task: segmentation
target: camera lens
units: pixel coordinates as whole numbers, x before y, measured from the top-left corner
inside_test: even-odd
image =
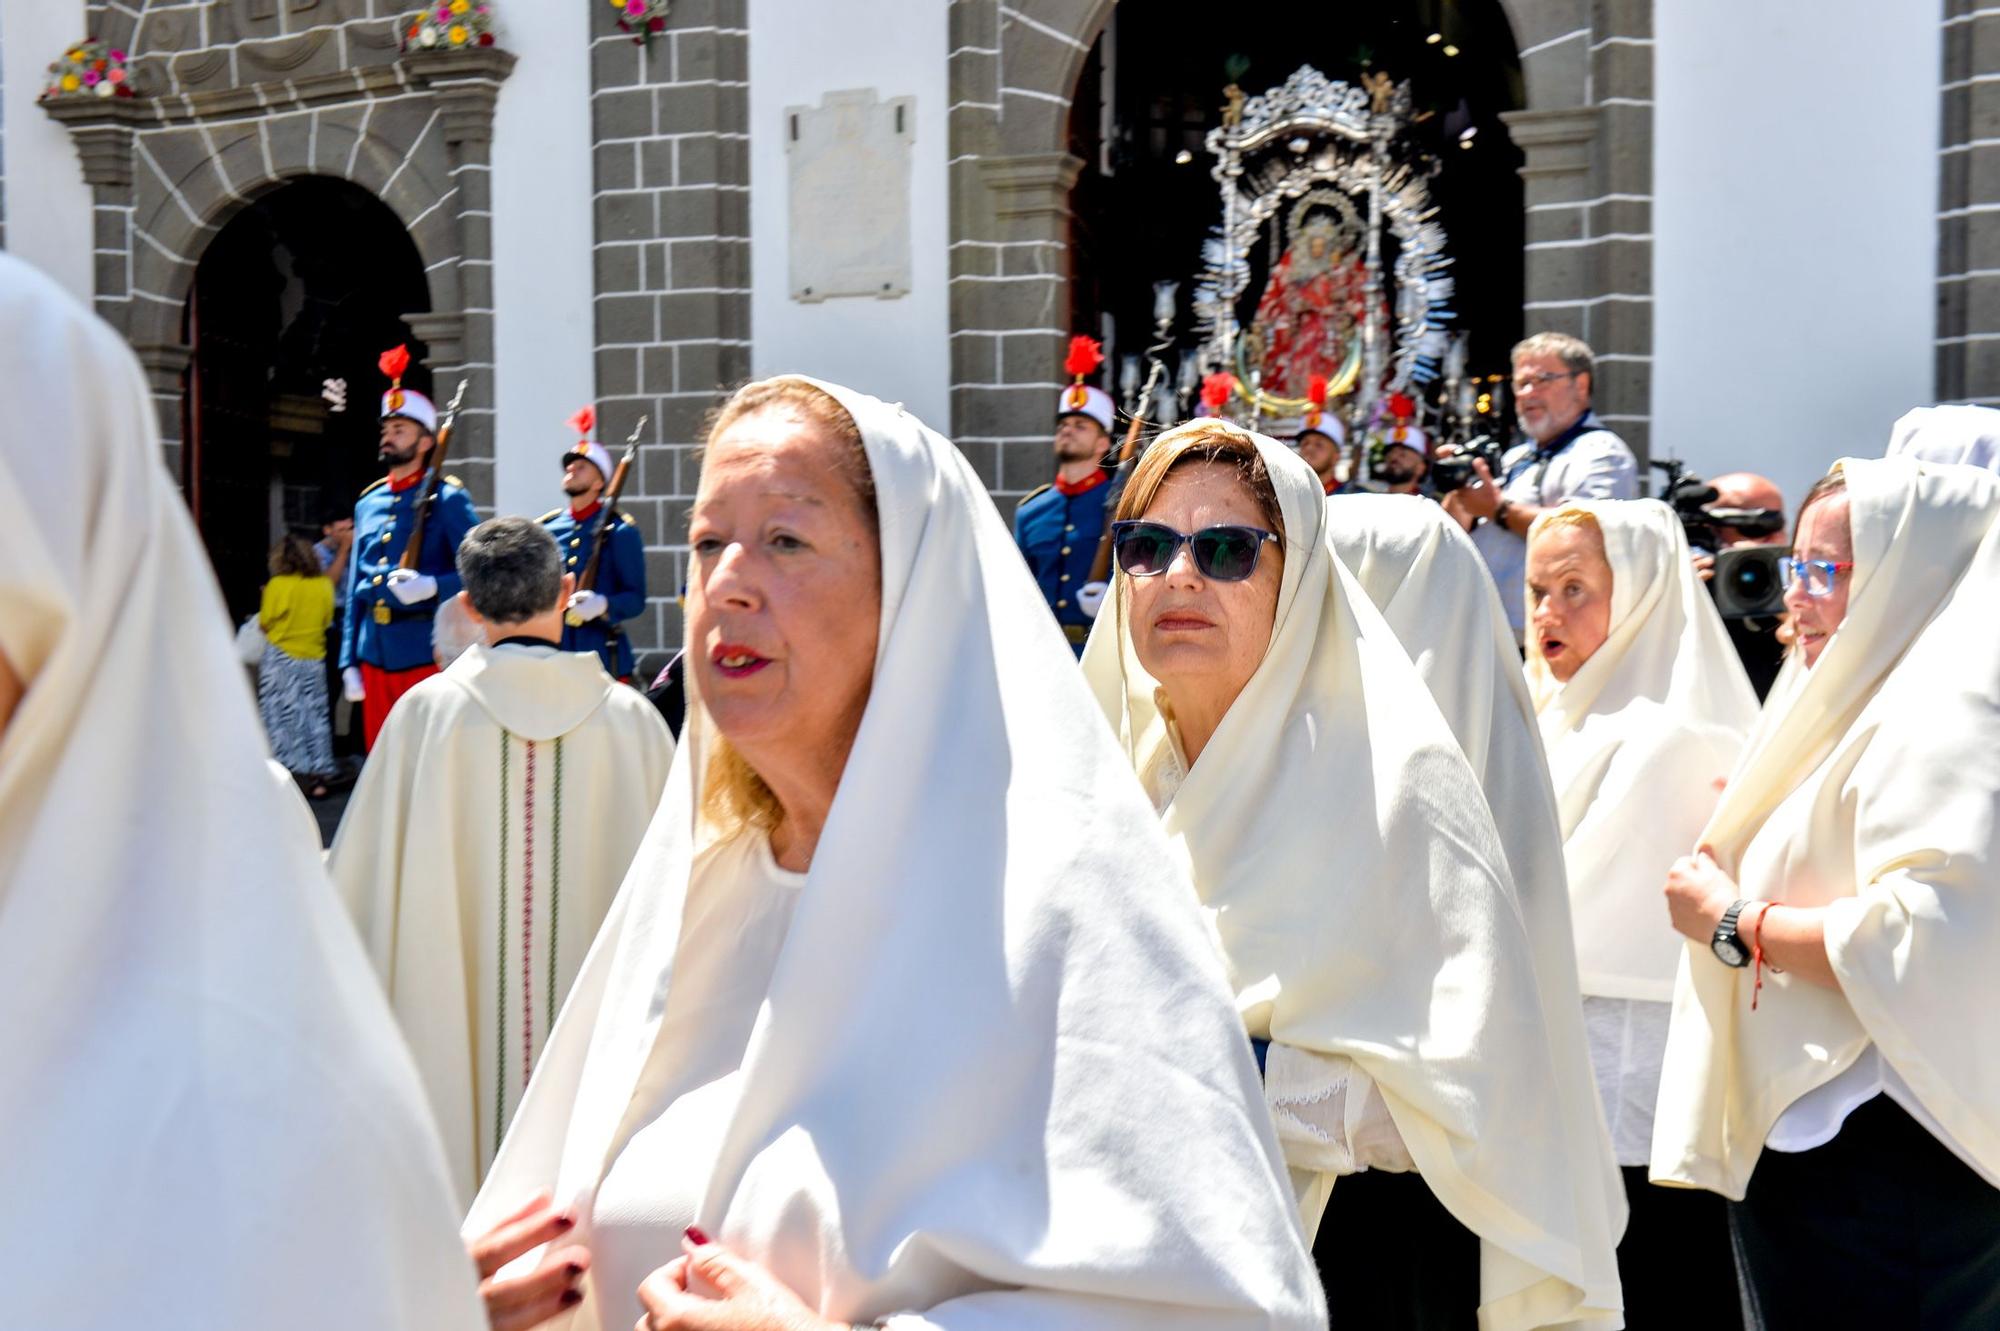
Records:
[[[1738,564],[1734,572],[1732,593],[1740,602],[1748,604],[1760,604],[1772,595],[1774,584],[1772,567],[1766,563],[1748,561]]]

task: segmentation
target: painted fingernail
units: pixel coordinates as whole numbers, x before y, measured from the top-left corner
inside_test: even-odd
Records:
[[[584,1273],[584,1267],[580,1264],[576,1262],[571,1262],[566,1264],[565,1270],[568,1277],[573,1280],[580,1276]]]
[[[691,1225],[685,1229],[684,1233],[687,1240],[697,1246],[704,1246],[710,1243],[710,1239],[699,1227]]]
[[[566,1308],[573,1307],[582,1301],[583,1297],[582,1291],[573,1288],[564,1292],[559,1301],[560,1306]]]
[[[556,1227],[559,1231],[566,1231],[574,1227],[577,1218],[573,1215],[565,1213],[556,1217],[554,1222]]]

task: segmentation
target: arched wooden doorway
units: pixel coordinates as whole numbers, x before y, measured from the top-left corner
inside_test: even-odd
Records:
[[[413,334],[406,318],[431,309],[425,272],[417,247],[395,213],[364,188],[332,177],[305,177],[282,185],[241,208],[225,223],[200,258],[186,312],[185,336],[193,354],[184,409],[183,483],[232,615],[239,619],[256,608],[270,547],[287,531],[318,538],[323,519],[350,509],[359,490],[378,474],[375,399],[383,385],[375,363],[381,350],[408,342],[415,365],[408,386],[429,392],[426,347]],[[346,409],[337,411],[322,393],[327,380],[345,381]]]

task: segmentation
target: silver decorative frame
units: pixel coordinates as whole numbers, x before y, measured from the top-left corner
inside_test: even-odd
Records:
[[[1365,200],[1365,264],[1369,310],[1383,309],[1383,229],[1395,236],[1397,253],[1390,270],[1396,302],[1389,318],[1373,315],[1363,323],[1360,377],[1353,390],[1361,416],[1386,392],[1403,392],[1435,381],[1447,350],[1453,288],[1446,234],[1437,221],[1425,178],[1396,150],[1415,121],[1409,83],[1363,88],[1334,79],[1303,65],[1277,87],[1243,101],[1240,116],[1209,133],[1204,146],[1216,160],[1210,174],[1220,186],[1222,220],[1203,248],[1203,270],[1193,298],[1203,362],[1211,370],[1234,369],[1241,331],[1237,307],[1250,281],[1249,257],[1278,211],[1316,191],[1335,190],[1358,203]],[[1255,416],[1290,414],[1302,408],[1292,400],[1265,400],[1258,388],[1239,384],[1238,391]]]

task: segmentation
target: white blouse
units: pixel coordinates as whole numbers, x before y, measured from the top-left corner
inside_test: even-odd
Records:
[[[646,1277],[681,1254],[683,1230],[692,1223],[739,1097],[741,1060],[769,987],[805,875],[778,867],[765,834],[744,834],[711,852],[692,877],[668,1000],[651,1066],[672,1070],[653,1097],[650,1120],[617,1154],[597,1190],[592,1219],[590,1283],[601,1327],[621,1331],[643,1314],[636,1291]]]

